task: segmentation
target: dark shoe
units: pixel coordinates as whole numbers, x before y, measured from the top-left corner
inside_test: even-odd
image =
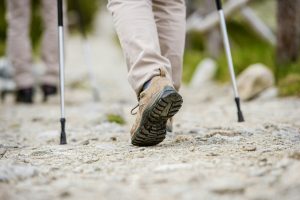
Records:
[[[174,88],[172,84],[165,76],[165,71],[161,70],[161,75],[153,78],[148,88],[141,93],[139,99],[139,109],[137,113],[137,117],[135,122],[131,130],[131,141],[133,145],[140,146],[150,146],[158,144],[164,140],[166,135],[166,130],[167,120],[174,116],[179,110],[183,102],[182,98],[179,94]]]
[[[25,103],[29,104],[33,103],[33,100],[34,90],[31,86],[30,88],[17,89],[16,94],[16,102],[19,103]]]
[[[48,99],[48,96],[55,95],[57,94],[57,87],[53,85],[50,85],[44,84],[41,86],[43,93],[43,100],[45,103]]]

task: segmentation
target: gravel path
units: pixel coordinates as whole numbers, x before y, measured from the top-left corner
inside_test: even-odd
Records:
[[[99,17],[100,28],[90,42],[95,66],[95,74],[98,78],[101,89],[102,102],[93,102],[86,77],[86,69],[83,64],[79,38],[70,38],[68,44],[66,105],[68,145],[62,146],[58,145],[59,131],[59,98],[52,98],[48,104],[41,103],[41,97],[37,97],[37,104],[32,106],[14,105],[10,99],[0,107],[0,199],[129,199],[238,199],[281,199],[298,200],[300,195],[300,100],[296,98],[263,98],[242,104],[246,123],[236,123],[236,114],[229,87],[210,84],[197,89],[189,88],[181,89],[185,104],[175,120],[175,131],[167,135],[167,139],[157,147],[139,148],[129,144],[129,128],[134,119],[129,113],[130,108],[136,103],[135,97],[126,81],[126,68],[120,51],[111,38],[111,20],[106,13]],[[114,113],[123,116],[127,123],[122,125],[107,122],[106,117],[107,113]]]

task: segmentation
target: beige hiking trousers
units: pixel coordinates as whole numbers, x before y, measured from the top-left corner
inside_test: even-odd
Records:
[[[183,58],[185,38],[186,14],[185,0],[109,0],[108,4],[108,8],[112,14],[117,33],[126,59],[128,70],[128,78],[129,82],[138,96],[144,84],[153,77],[159,75],[159,68],[164,67],[167,72],[167,76],[173,83],[174,87],[178,90],[181,83]]]
[[[7,51],[8,57],[12,64],[15,70],[15,74],[14,78],[18,88],[22,88],[31,87],[35,81],[32,72],[32,49],[29,35],[30,31],[31,7],[31,0],[7,0],[8,12],[8,44]],[[56,0],[41,0],[42,8],[41,13],[43,20],[44,30],[41,49],[42,60],[46,65],[46,71],[41,81],[46,84],[57,84],[58,80],[59,67],[58,62],[57,14],[57,5]]]

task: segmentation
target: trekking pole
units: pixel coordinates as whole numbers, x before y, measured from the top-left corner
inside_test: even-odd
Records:
[[[90,45],[87,38],[87,34],[85,29],[84,28],[84,16],[80,8],[79,0],[75,0],[74,3],[76,10],[77,8],[77,13],[79,22],[79,26],[82,37],[83,47],[83,54],[85,63],[87,67],[89,82],[90,80],[90,85],[92,90],[94,102],[95,101],[97,102],[100,101],[100,90],[98,87],[94,73],[92,67],[92,62],[91,56]]]
[[[221,0],[216,0],[216,5],[218,10],[220,21],[220,25],[222,33],[223,39],[224,48],[225,48],[228,65],[229,70],[231,78],[233,90],[235,98],[235,101],[237,108],[238,122],[243,122],[244,120],[244,118],[241,110],[240,101],[239,95],[237,87],[235,74],[234,69],[231,52],[228,36],[227,31],[224,13],[222,8],[222,4]]]
[[[61,127],[60,144],[62,145],[67,143],[65,129],[65,125],[66,121],[65,117],[64,92],[64,37],[63,18],[63,4],[62,0],[57,0],[58,16],[58,29],[59,49],[59,66],[60,86],[60,101],[61,117],[60,119]]]

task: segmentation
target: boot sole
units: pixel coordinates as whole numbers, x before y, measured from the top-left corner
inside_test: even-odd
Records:
[[[180,94],[172,87],[166,86],[157,96],[153,103],[144,110],[146,111],[143,112],[139,126],[133,135],[131,141],[133,145],[140,146],[150,146],[157,145],[165,139],[166,133],[166,124],[168,119],[172,117],[178,112],[182,105],[183,100]]]

